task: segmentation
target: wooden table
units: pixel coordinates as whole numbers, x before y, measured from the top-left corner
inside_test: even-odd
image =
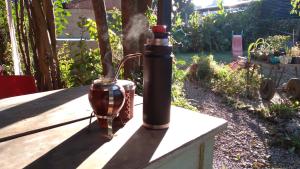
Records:
[[[176,107],[172,107],[170,128],[166,130],[149,130],[142,127],[142,97],[135,97],[134,118],[129,121],[125,126],[117,131],[113,139],[109,140],[104,136],[105,130],[99,128],[94,118],[91,128],[88,130],[89,116],[92,110],[88,102],[87,93],[89,87],[80,87],[78,88],[66,89],[21,96],[4,99],[0,100],[0,168],[6,169],[27,168],[104,168],[108,169],[163,168],[176,168],[180,169],[187,168],[212,168],[212,156],[214,136],[221,131],[226,128],[227,123],[225,120],[194,112],[184,109]]]

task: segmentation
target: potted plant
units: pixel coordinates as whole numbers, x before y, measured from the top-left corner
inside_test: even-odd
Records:
[[[278,35],[274,35],[276,36],[268,36],[270,37],[266,38],[266,42],[269,43],[272,48],[273,54],[275,56],[282,56],[286,55],[286,51],[285,48],[287,45],[287,44],[290,40],[290,36]]]
[[[260,38],[255,41],[255,42],[250,44],[248,48],[248,53],[250,53],[250,57],[253,59],[264,61],[268,61],[269,59],[270,54],[272,53],[270,44],[264,39],[262,38]]]
[[[300,44],[299,44],[295,45],[295,46],[291,48],[291,55],[292,57],[291,64],[300,64]]]

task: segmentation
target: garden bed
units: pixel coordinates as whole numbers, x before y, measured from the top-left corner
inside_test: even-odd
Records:
[[[274,131],[279,132],[281,131],[272,130],[274,126],[273,124],[261,118],[259,114],[245,110],[238,110],[222,96],[213,92],[209,89],[190,82],[186,81],[184,86],[187,99],[189,99],[194,106],[201,112],[228,120],[228,129],[224,132],[216,137],[214,156],[214,168],[290,168],[300,168],[300,156],[293,151],[285,148],[272,145],[272,141],[274,138]],[[298,123],[300,116],[298,111]],[[288,123],[281,123],[281,125],[285,125]]]

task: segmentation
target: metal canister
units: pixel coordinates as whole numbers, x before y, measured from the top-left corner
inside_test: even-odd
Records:
[[[143,86],[144,84],[143,99],[143,124],[146,128],[155,129],[163,129],[168,128],[170,120],[171,94],[172,65],[172,56],[171,58],[172,47],[169,43],[168,36],[169,35],[166,31],[166,26],[160,25],[152,27],[152,31],[155,37],[147,40],[147,44],[145,46],[145,54],[143,59],[144,65],[144,79]]]

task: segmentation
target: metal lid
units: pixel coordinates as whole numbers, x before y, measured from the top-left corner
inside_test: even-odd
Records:
[[[93,84],[100,85],[109,85],[114,84],[117,82],[113,80],[115,79],[111,78],[100,78],[95,80],[94,79]]]
[[[125,90],[133,90],[136,88],[136,84],[135,86],[134,82],[127,80],[117,80],[117,84],[122,86]]]
[[[166,33],[166,25],[154,25],[156,26],[152,26],[152,31],[155,33]]]
[[[154,39],[147,39],[147,44],[153,45],[156,46],[169,46],[169,40],[167,39],[160,39],[156,38]]]
[[[147,45],[158,46],[169,46],[169,40],[168,38],[169,34],[167,33],[166,26],[164,25],[154,25],[156,26],[152,26],[152,30],[151,33],[152,31],[151,35],[153,36],[149,36],[146,41]]]

